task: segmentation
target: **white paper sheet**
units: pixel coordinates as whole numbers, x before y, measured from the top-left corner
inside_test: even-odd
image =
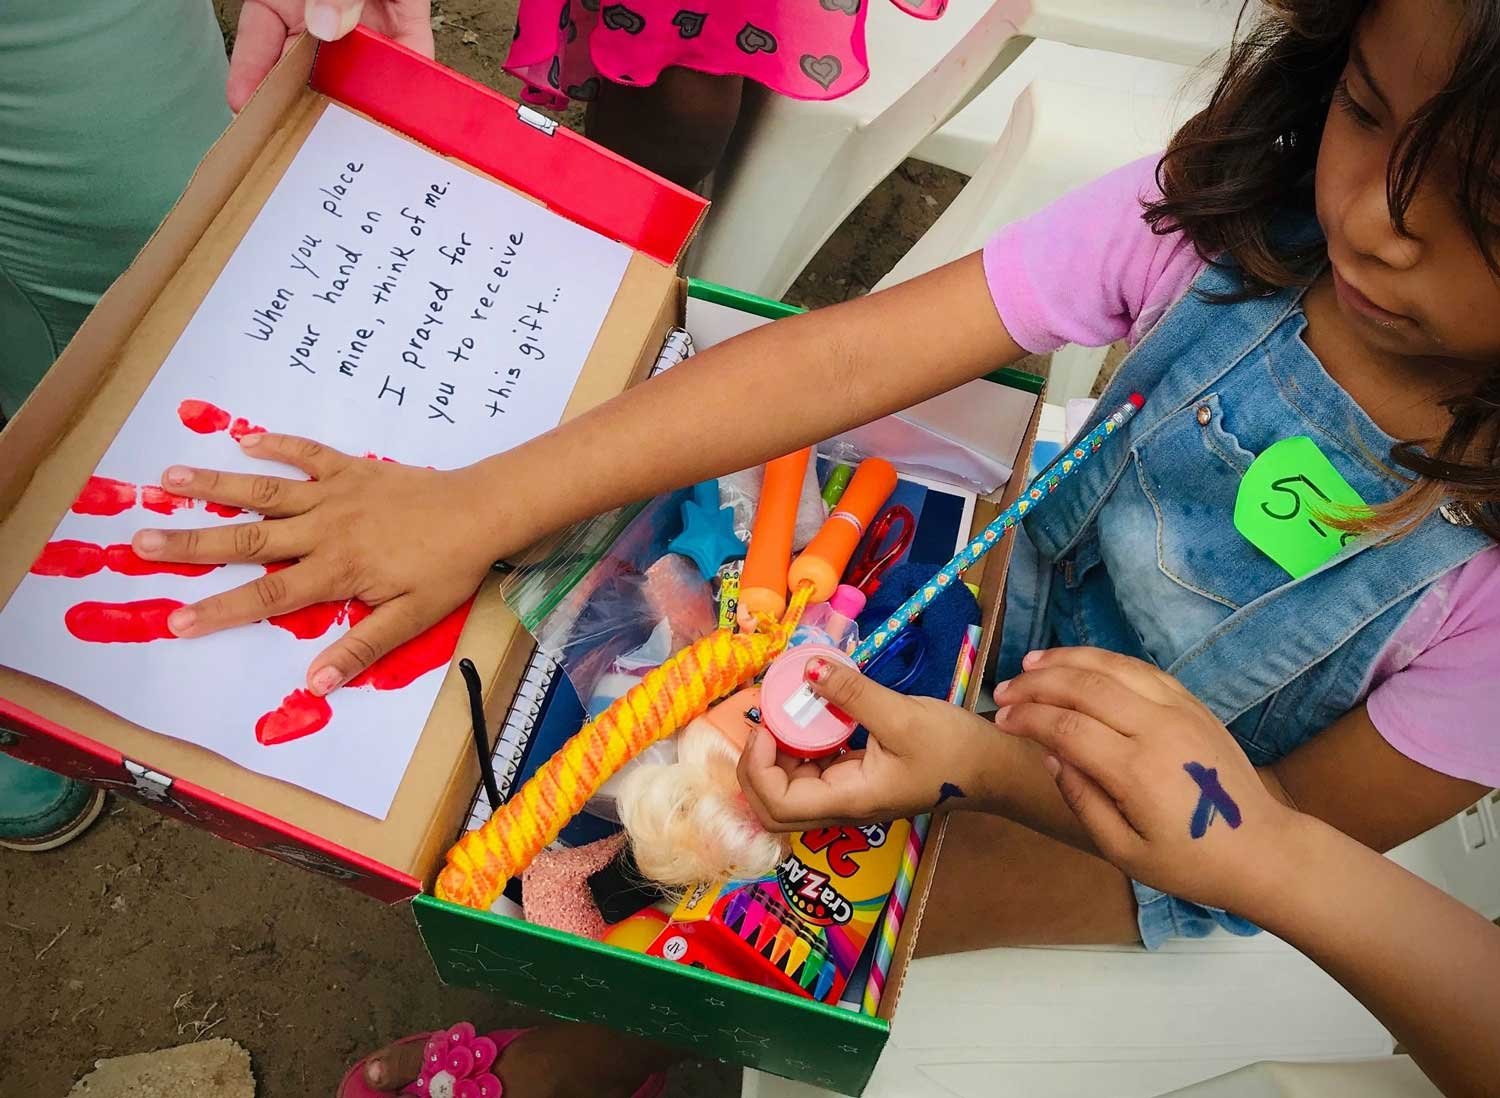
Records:
[[[226,521],[197,506],[153,515],[127,485],[156,485],[166,465],[285,472],[244,457],[227,430],[187,430],[181,402],[199,400],[229,416],[192,404],[207,427],[223,419],[316,438],[347,452],[380,454],[412,464],[454,468],[517,445],[556,425],[624,274],[631,252],[334,105],[327,108],[98,467],[97,475],[124,482],[136,505],[117,514],[66,514],[52,539],[118,547],[144,526],[188,528]],[[79,640],[78,604],[197,600],[262,574],[259,566],[229,566],[198,577],[129,574],[106,566],[84,577],[28,574],[0,615],[0,663],[62,685],[138,724],[210,749],[254,771],[290,782],[373,816],[385,817],[431,707],[448,659],[401,689],[346,688],[331,696],[332,717],[320,731],[270,747],[256,741],[256,724],[303,682],[309,660],[345,628],[341,623],[308,640],[265,622],[200,639],[102,643]]]

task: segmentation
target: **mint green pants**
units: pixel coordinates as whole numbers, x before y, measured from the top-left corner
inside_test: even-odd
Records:
[[[177,198],[199,160],[230,119],[224,96],[226,61],[223,42],[209,0],[0,0],[0,426],[41,378],[102,293],[127,266]],[[0,836],[28,838],[56,824],[31,810],[41,802],[67,814],[78,800],[74,783],[0,755]]]
[[[125,268],[178,197],[195,165],[230,119],[224,96],[226,65],[223,41],[209,0],[0,0],[0,416],[14,413],[107,287]]]

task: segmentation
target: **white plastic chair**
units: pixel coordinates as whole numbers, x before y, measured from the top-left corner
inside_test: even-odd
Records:
[[[772,96],[755,118],[747,120],[715,182],[715,206],[689,262],[691,274],[779,298],[842,219],[913,150],[965,106],[1037,38],[1193,66],[1230,41],[1238,0],[954,0],[942,18],[930,23],[911,18],[881,0],[866,0],[871,81],[850,95],[828,103],[808,103]]]
[[[1347,1098],[1350,1094],[1363,1098],[1442,1098],[1441,1094],[1408,1056],[1395,1055],[1368,1059],[1330,1063],[1260,1063],[1175,1091],[1162,1098]]]
[[[1188,101],[1196,107],[1218,74],[1217,66],[1186,67],[1178,64],[1040,39],[1034,41],[944,126],[921,143],[911,154],[915,159],[945,167],[972,178],[1002,134],[1019,96],[1029,84],[1039,80],[1107,93],[1116,108],[1126,104],[1143,112],[1140,120],[1151,134],[1158,132],[1159,114],[1155,109],[1158,102]],[[1187,112],[1176,112],[1174,118],[1185,118]]]
[[[1198,107],[1196,98],[1187,92],[1174,98],[1114,92],[1044,79],[1029,84],[1016,99],[1004,132],[974,170],[973,177],[931,228],[878,284],[877,289],[910,279],[975,250],[1001,226],[1032,213],[1065,192],[1163,146],[1177,124]],[[1060,404],[1076,397],[1087,396],[1103,362],[1106,348],[1064,347],[1052,355],[1048,400]]]

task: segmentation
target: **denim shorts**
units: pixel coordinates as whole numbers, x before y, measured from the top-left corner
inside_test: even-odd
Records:
[[[1221,909],[1200,905],[1168,894],[1132,880],[1132,886],[1137,904],[1137,922],[1143,944],[1149,950],[1156,950],[1172,938],[1205,938],[1217,928],[1236,936],[1247,937],[1260,933],[1260,927]]]

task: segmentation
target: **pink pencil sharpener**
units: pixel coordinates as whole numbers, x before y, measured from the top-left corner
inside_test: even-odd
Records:
[[[774,660],[764,675],[761,686],[761,721],[785,753],[802,758],[817,758],[836,753],[846,744],[857,726],[856,722],[813,692],[804,675],[806,664],[818,658],[852,668],[857,668],[849,656],[835,647],[821,644],[805,644],[788,650]]]

